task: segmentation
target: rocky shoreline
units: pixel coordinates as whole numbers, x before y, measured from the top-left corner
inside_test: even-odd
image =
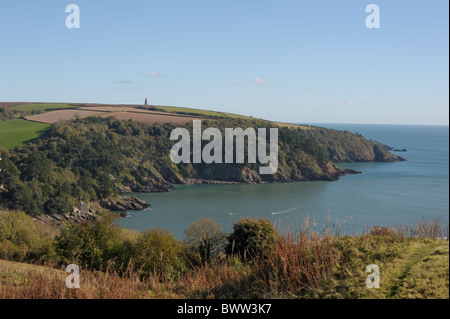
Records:
[[[103,199],[97,202],[90,202],[89,213],[82,213],[77,207],[71,212],[65,214],[45,215],[38,216],[33,218],[35,221],[57,225],[61,225],[68,222],[79,223],[97,219],[100,213],[107,211],[119,213],[123,217],[125,212],[129,210],[142,211],[152,206],[145,201],[131,196],[118,196],[120,197]],[[177,184],[193,185],[204,184],[225,184],[229,185],[244,184],[258,184],[281,183],[314,180],[323,180],[336,181],[342,176],[349,174],[358,174],[362,173],[349,169],[341,169],[334,165],[329,163],[322,163],[322,169],[324,173],[321,177],[310,174],[291,176],[286,176],[282,174],[276,174],[270,179],[263,179],[256,172],[246,167],[241,171],[241,181],[229,181],[208,179],[196,178],[186,178],[179,180]],[[165,192],[173,188],[173,185],[165,181],[160,185],[155,187],[152,183],[151,187],[139,189],[139,192],[149,193],[156,192]],[[134,191],[127,188],[121,188],[122,194],[128,194]]]
[[[44,215],[33,217],[34,221],[55,225],[61,225],[68,222],[80,223],[97,219],[102,212],[124,212],[128,210],[143,210],[151,206],[150,204],[135,197],[127,196],[123,197],[104,199],[97,202],[91,202],[89,206],[89,212],[82,213],[78,208],[74,208],[72,212],[64,214]]]
[[[117,212],[123,212],[129,210],[135,210],[140,211],[150,207],[150,204],[145,201],[139,199],[135,197],[131,197],[127,196],[128,197],[113,198],[101,200],[98,202],[101,207],[110,211]]]
[[[337,181],[341,177],[350,174],[361,174],[361,172],[350,169],[342,169],[333,164],[329,163],[323,162],[320,167],[323,173],[321,176],[314,173],[307,173],[304,175],[298,174],[292,175],[288,175],[280,173],[277,173],[273,175],[261,176],[255,171],[245,166],[241,171],[239,181],[220,180],[197,178],[185,178],[178,183],[179,184],[191,185],[206,184],[224,184],[228,185],[239,184],[260,184],[279,183],[283,183],[318,180]]]
[[[58,226],[63,224],[69,222],[79,223],[87,221],[94,220],[98,217],[98,212],[81,213],[80,211],[74,212],[63,214],[43,215],[31,218],[36,222],[41,222],[47,224],[56,225]]]
[[[243,184],[238,182],[233,181],[229,181],[213,180],[197,178],[184,178],[182,182],[187,185],[207,184]]]
[[[124,195],[136,192],[148,193],[163,192],[171,191],[175,184],[193,185],[204,184],[224,184],[228,185],[243,184],[258,184],[281,183],[320,180],[337,181],[342,176],[349,174],[360,174],[361,172],[349,169],[342,169],[329,162],[321,162],[319,166],[321,173],[310,171],[297,172],[296,174],[289,174],[278,172],[273,175],[259,175],[256,171],[246,167],[241,169],[239,176],[234,176],[236,180],[221,180],[198,178],[192,178],[174,179],[169,182],[163,179],[158,181],[158,183],[154,180],[147,185],[137,188],[122,185],[118,185],[119,193]],[[139,211],[145,210],[151,205],[145,201],[131,196],[119,196],[119,197],[103,199],[96,202],[90,202],[89,213],[82,213],[79,209],[75,208],[72,212],[58,215],[42,215],[33,218],[37,221],[59,225],[68,222],[80,223],[98,218],[99,214],[106,211],[118,213],[121,217],[126,217],[126,212],[130,210]]]

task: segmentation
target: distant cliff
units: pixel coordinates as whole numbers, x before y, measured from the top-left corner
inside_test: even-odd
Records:
[[[350,131],[342,131],[331,129],[327,129],[319,127],[314,127],[304,132],[316,139],[320,145],[326,149],[330,160],[335,163],[348,162],[388,162],[405,161],[405,159],[390,152],[392,148],[386,145],[370,140],[365,139],[362,135],[349,132]]]

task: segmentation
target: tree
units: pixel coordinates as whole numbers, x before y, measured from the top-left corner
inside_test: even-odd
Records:
[[[120,229],[116,226],[112,224],[112,217],[107,216],[103,216],[95,221],[89,221],[78,224],[68,224],[63,227],[60,234],[56,239],[56,248],[59,255],[64,263],[80,263],[94,269],[106,268],[108,261],[114,259],[112,252],[118,252],[117,246],[122,244],[122,240],[120,234]]]
[[[270,221],[266,219],[258,219],[242,218],[233,227],[233,231],[228,238],[228,244],[226,247],[227,254],[237,253],[243,258],[248,254],[255,256],[262,256],[268,252],[275,248],[276,231]]]
[[[66,196],[64,197],[57,196],[53,198],[51,198],[46,202],[45,207],[45,213],[49,215],[61,214],[65,214],[70,212],[72,208],[72,207]]]
[[[221,226],[209,218],[203,218],[200,220],[192,223],[184,232],[185,234],[184,243],[187,248],[188,256],[191,261],[195,263],[209,262],[212,259],[219,257],[223,253],[226,242],[226,234],[222,231]]]
[[[158,228],[155,229],[147,230],[137,240],[135,247],[135,256],[136,266],[142,270],[143,274],[148,276],[156,272],[160,274],[169,274],[173,272],[173,270],[181,270],[182,264],[180,257],[181,253],[181,244],[170,231]]]
[[[18,181],[14,187],[9,190],[9,195],[12,203],[14,203],[15,209],[19,209],[24,211],[32,215],[38,215],[42,214],[43,210],[39,203],[36,199],[31,188],[30,188],[28,184]]]

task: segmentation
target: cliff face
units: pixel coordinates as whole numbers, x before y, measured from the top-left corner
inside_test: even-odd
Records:
[[[177,166],[160,168],[158,178],[150,176],[137,184],[123,182],[119,187],[120,193],[143,192],[163,192],[169,190],[173,184],[229,184],[242,183],[246,184],[277,183],[320,180],[335,181],[344,175],[361,173],[353,170],[339,168],[336,164],[344,162],[388,162],[405,161],[402,157],[389,153],[390,147],[374,141],[365,139],[363,136],[346,131],[340,131],[316,127],[306,130],[302,130],[303,138],[309,138],[313,141],[317,141],[317,145],[326,150],[327,160],[320,160],[308,154],[304,154],[303,150],[291,149],[289,145],[281,145],[281,161],[277,172],[272,175],[259,175],[258,170],[259,166],[252,164],[181,164]],[[285,152],[290,156],[289,152],[299,152],[302,159],[300,163],[286,160]]]
[[[320,145],[326,149],[330,160],[335,163],[348,162],[388,162],[405,161],[405,159],[389,152],[390,147],[374,141],[365,139],[363,136],[346,131],[341,131],[316,127],[304,131],[310,136],[318,141]]]
[[[140,192],[164,192],[173,188],[173,184],[252,184],[279,183],[320,180],[335,181],[347,174],[359,174],[360,172],[348,169],[341,169],[331,162],[322,161],[311,167],[299,169],[281,167],[274,175],[260,175],[257,169],[247,166],[236,166],[230,165],[225,169],[220,169],[212,167],[205,172],[200,170],[185,177],[178,178],[170,183],[164,179],[158,181],[147,179],[150,185],[132,185],[125,188],[122,184],[119,188],[123,193]],[[120,209],[111,209],[115,211]],[[159,181],[159,185],[155,186]],[[100,201],[101,205],[105,207]]]
[[[360,172],[348,169],[342,169],[330,162],[321,162],[314,168],[297,169],[289,168],[291,169],[283,168],[279,169],[274,175],[259,175],[258,171],[247,166],[245,166],[238,172],[234,172],[238,177],[234,179],[228,175],[224,180],[206,179],[202,178],[198,179],[187,178],[182,180],[182,183],[191,184],[199,183],[208,184],[217,184],[219,183],[224,184],[243,183],[248,184],[271,183],[278,183],[302,181],[324,180],[331,181],[336,181],[342,176],[348,174],[359,174]]]

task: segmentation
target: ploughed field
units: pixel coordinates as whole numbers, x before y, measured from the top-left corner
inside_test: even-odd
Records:
[[[138,122],[151,123],[151,124],[156,123],[166,123],[181,124],[185,124],[194,120],[203,119],[199,117],[175,116],[171,115],[154,113],[154,114],[149,113],[119,112],[115,112],[113,113],[108,113],[100,115],[103,117],[113,117],[119,120],[128,120],[130,119]]]
[[[204,117],[193,115],[174,114],[160,111],[145,110],[130,106],[88,106],[69,109],[57,110],[35,115],[26,116],[25,119],[36,122],[51,124],[61,121],[69,121],[78,118],[84,118],[92,116],[113,117],[119,120],[132,120],[147,123],[164,123],[185,124],[193,120],[200,119]]]
[[[61,110],[53,111],[45,113],[28,116],[24,118],[30,121],[43,123],[52,124],[59,121],[68,121],[73,120],[77,118],[83,118],[91,116],[99,115],[99,112],[95,111],[91,111],[74,109],[67,110]]]

